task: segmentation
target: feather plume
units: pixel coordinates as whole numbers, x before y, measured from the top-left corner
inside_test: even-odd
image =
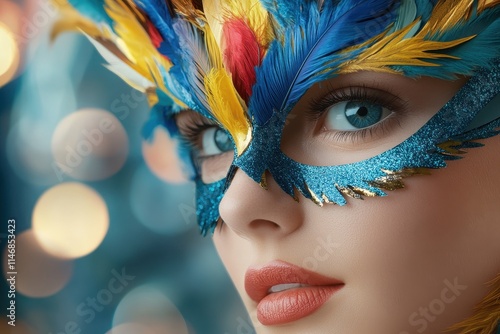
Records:
[[[248,145],[251,139],[251,127],[245,111],[242,106],[229,76],[223,68],[212,69],[205,78],[205,84],[208,103],[215,118],[231,135],[236,146],[238,155],[242,154]]]
[[[422,30],[422,33],[426,35],[433,35],[443,31],[445,31],[455,26],[466,19],[470,14],[472,8],[476,0],[462,0],[458,1],[454,0],[439,0],[434,8],[431,16]]]
[[[100,27],[94,22],[79,13],[68,3],[61,0],[60,4],[59,2],[61,17],[53,24],[50,35],[50,40],[53,41],[62,33],[72,31],[80,31],[94,38],[102,37],[104,39],[111,39],[112,34],[111,29],[106,29],[106,24]]]
[[[341,51],[379,34],[386,29],[393,20],[394,12],[398,9],[393,0],[377,1],[344,0],[336,7],[325,4],[321,13],[317,6],[310,6],[307,25],[288,29],[283,43],[276,41],[271,44],[269,51],[261,66],[257,71],[257,83],[254,87],[250,103],[253,115],[258,124],[263,124],[269,119],[273,112],[285,110],[296,102],[311,85],[333,76],[336,72],[340,62],[344,60]],[[373,25],[375,18],[377,23]]]
[[[201,27],[201,25],[205,23],[205,18],[203,12],[195,7],[192,0],[171,0],[174,7],[176,13],[189,22],[197,27]]]
[[[496,329],[500,327],[500,274],[494,279],[486,284],[492,289],[475,308],[473,316],[453,326],[446,330],[448,332],[456,332],[462,334],[494,334]]]
[[[121,22],[115,24],[112,28],[105,25],[98,26],[94,23],[82,16],[72,6],[67,6],[61,1],[63,17],[53,26],[51,34],[52,39],[56,38],[60,33],[70,30],[79,30],[86,34],[94,45],[99,46],[98,49],[106,60],[110,61],[113,69],[117,67],[128,68],[125,72],[132,71],[136,73],[134,79],[130,79],[127,75],[123,76],[126,81],[135,83],[134,86],[138,88],[137,81],[137,75],[145,78],[148,82],[153,83],[164,89],[163,80],[157,69],[158,66],[162,66],[166,69],[170,68],[171,64],[160,56],[151,44],[142,42],[149,39],[142,27],[134,18],[133,9],[123,1],[107,1],[105,10],[110,19]],[[149,57],[144,57],[143,51]]]
[[[417,18],[418,7],[415,0],[402,0],[400,6],[395,23],[394,22],[393,28],[389,31],[393,32],[398,31],[406,27],[414,22]],[[406,37],[412,37],[417,32],[420,27],[420,23],[413,26],[413,29],[409,31]]]
[[[85,17],[89,19],[98,24],[105,24],[111,27],[112,23],[112,19],[108,15],[104,9],[104,0],[52,0],[53,3],[60,8],[65,7],[67,8],[67,5],[69,5]]]
[[[342,64],[339,73],[348,73],[362,70],[371,71],[379,71],[396,73],[397,71],[388,67],[393,65],[408,66],[437,66],[439,65],[424,61],[424,59],[457,58],[446,53],[428,52],[429,51],[436,51],[451,48],[471,39],[472,37],[465,38],[450,42],[439,42],[424,40],[422,36],[404,39],[414,28],[420,22],[416,21],[404,29],[395,32],[377,42],[353,59]]]
[[[286,29],[298,25],[304,25],[308,20],[309,9],[312,3],[317,3],[316,9],[320,10],[323,1],[309,0],[291,0],[287,1],[265,0],[260,0],[263,7],[270,13],[281,29]],[[329,1],[335,3],[339,1]]]
[[[151,42],[147,33],[135,18],[134,12],[124,1],[118,0],[106,0],[106,11],[115,23],[114,30],[119,38],[117,43],[127,50],[128,58],[136,71],[153,82],[166,92],[167,92],[161,72],[158,68],[161,67],[168,71],[172,64],[168,60],[161,56]],[[178,102],[182,104],[178,99],[172,96]]]
[[[228,12],[226,15],[226,20],[230,20],[232,18],[237,18],[245,21],[251,31],[255,34],[260,46],[266,50],[271,42],[275,37],[274,30],[268,12],[261,4],[259,0],[240,1],[236,0],[227,0]]]
[[[478,3],[478,13],[479,13],[486,9],[496,6],[500,4],[500,0],[479,0]]]
[[[222,43],[225,45],[224,58],[224,63],[231,74],[236,89],[243,100],[247,103],[251,94],[252,86],[254,85],[256,77],[255,72],[255,67],[260,65],[262,57],[262,49],[253,31],[249,29],[248,25],[242,20],[235,19],[224,22],[223,34],[224,38]]]
[[[216,43],[222,51],[221,44],[222,46],[223,21],[220,15],[223,11],[224,6],[223,1],[225,0],[203,0],[203,4],[206,20]]]
[[[190,22],[179,20],[174,23],[174,29],[177,35],[180,36],[180,56],[184,65],[183,69],[186,73],[186,78],[196,99],[201,105],[198,106],[198,110],[207,117],[210,117],[209,109],[210,107],[205,98],[205,86],[204,79],[205,77],[212,67],[212,63],[208,55],[205,40],[200,35],[195,25]]]
[[[493,59],[500,57],[500,49],[490,47],[500,42],[500,7],[485,9],[479,14],[471,14],[469,18],[465,17],[473,11],[474,3],[468,2],[460,2],[460,10],[455,9],[451,10],[447,1],[442,1],[436,6],[437,12],[433,12],[431,18],[416,35],[410,38],[406,38],[418,21],[402,30],[379,36],[371,41],[354,49],[365,49],[343,65],[340,72],[345,73],[362,70],[401,72],[410,77],[426,75],[446,79],[453,79],[460,75],[471,75],[477,67],[489,67]],[[452,11],[446,19],[442,16],[448,9]],[[463,7],[467,3],[471,7]],[[366,47],[367,43],[372,45]],[[476,56],[481,53],[481,57]]]

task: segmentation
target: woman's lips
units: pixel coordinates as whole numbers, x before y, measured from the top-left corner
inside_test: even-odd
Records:
[[[259,321],[264,325],[275,325],[287,323],[298,320],[311,314],[321,307],[333,294],[344,286],[343,282],[336,279],[323,276],[319,274],[282,261],[274,261],[260,268],[249,268],[246,273],[245,278],[245,289],[250,298],[258,303],[257,308],[257,316]]]

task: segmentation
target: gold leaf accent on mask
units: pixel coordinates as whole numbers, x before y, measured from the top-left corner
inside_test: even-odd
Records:
[[[318,195],[317,195],[311,190],[307,184],[305,184],[306,187],[311,196],[311,198],[315,204],[321,207],[323,207],[323,203]]]
[[[300,192],[294,185],[293,188],[293,198],[298,204],[300,201],[299,196]]]
[[[458,149],[454,148],[463,144],[463,142],[455,140],[448,140],[448,141],[438,144],[437,146],[445,151],[446,152],[442,152],[442,154],[453,155],[458,155],[465,154],[468,152]]]
[[[343,194],[349,197],[356,199],[362,199],[361,195],[355,192],[352,188],[348,187],[339,186],[338,184],[335,184],[336,189]]]
[[[352,190],[358,194],[362,196],[369,197],[375,197],[378,195],[374,192],[370,191],[369,190],[357,187],[351,187]]]
[[[266,173],[267,169],[266,172],[265,170],[261,177],[260,185],[263,189],[268,190],[268,186]]]
[[[430,175],[429,169],[425,168],[407,168],[399,171],[381,170],[387,175],[378,178],[374,181],[369,182],[370,185],[378,188],[386,190],[391,191],[404,188],[405,184],[401,179],[416,175]]]
[[[335,203],[328,198],[324,193],[322,196],[322,198],[324,202],[324,203],[329,204],[337,204]]]

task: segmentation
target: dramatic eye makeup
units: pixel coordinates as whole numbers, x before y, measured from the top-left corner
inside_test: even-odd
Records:
[[[315,134],[322,134],[325,139],[340,143],[346,141],[353,143],[365,140],[369,140],[375,137],[384,135],[405,112],[408,104],[392,92],[376,88],[372,88],[365,86],[353,86],[342,88],[330,88],[330,92],[325,95],[311,99],[309,103],[309,107],[305,109],[306,118],[317,123],[315,130]]]
[[[455,81],[447,81],[431,78],[412,79],[397,74],[370,72],[357,72],[336,77],[322,82],[310,88],[301,98],[288,115],[282,134],[280,146],[283,153],[295,161],[309,165],[320,166],[328,166],[348,164],[371,158],[393,148],[411,136],[435,115],[467,80],[463,79]]]
[[[190,156],[199,176],[204,183],[211,183],[219,180],[225,177],[233,160],[234,150],[234,145],[228,133],[225,131],[214,122],[192,111],[188,110],[181,113],[177,119],[177,124],[181,135],[182,145],[191,152]]]

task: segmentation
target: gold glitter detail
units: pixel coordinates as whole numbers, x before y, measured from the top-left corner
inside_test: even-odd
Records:
[[[260,185],[263,189],[268,190],[267,176],[266,175],[267,170],[265,171],[264,172],[261,177]]]
[[[299,203],[300,201],[299,193],[300,193],[298,189],[294,186],[293,187],[293,199],[297,202]]]
[[[361,199],[363,198],[350,187],[344,187],[337,185],[339,184],[334,184],[338,191],[339,191],[343,194],[349,197],[356,199]]]
[[[458,149],[454,148],[463,144],[463,142],[454,140],[448,140],[448,141],[438,144],[437,146],[445,151],[440,154],[451,155],[459,155],[467,153],[468,152]]]
[[[324,194],[323,193],[322,198],[324,202],[324,203],[329,204],[335,204],[334,202],[330,201],[330,199]]]
[[[407,168],[399,171],[381,170],[387,175],[376,179],[375,181],[369,182],[370,185],[378,188],[386,190],[391,191],[404,188],[405,184],[401,179],[416,175],[430,175],[429,169],[425,168]]]
[[[369,190],[357,187],[352,187],[352,190],[360,195],[367,197],[375,197],[378,195],[374,192],[370,191]]]
[[[312,199],[314,203],[321,207],[323,207],[323,203],[319,197],[311,190],[307,184],[305,184],[306,187],[311,196],[311,200]]]

